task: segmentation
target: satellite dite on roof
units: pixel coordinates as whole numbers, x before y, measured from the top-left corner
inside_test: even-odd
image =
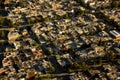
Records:
[[[120,33],[118,31],[114,30],[110,31],[110,33],[116,40],[120,40]]]

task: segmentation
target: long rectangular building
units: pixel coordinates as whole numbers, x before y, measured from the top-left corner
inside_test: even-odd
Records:
[[[120,40],[120,33],[118,31],[114,30],[110,31],[110,33],[116,40]]]

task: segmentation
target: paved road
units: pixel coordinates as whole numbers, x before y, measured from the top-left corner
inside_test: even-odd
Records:
[[[69,76],[76,74],[74,73],[61,73],[59,74],[43,74],[39,76],[42,77],[48,77],[48,76],[52,77],[56,77]]]
[[[0,30],[5,30],[12,31],[16,28],[0,28]]]

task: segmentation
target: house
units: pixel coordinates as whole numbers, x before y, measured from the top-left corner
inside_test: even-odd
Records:
[[[75,29],[79,35],[83,34],[83,33],[82,29],[77,27],[76,29],[75,27]]]
[[[59,65],[63,67],[66,66],[67,63],[63,60],[62,59],[58,59],[57,61],[59,64]]]
[[[88,80],[88,78],[81,73],[76,73],[73,75],[69,76],[69,79],[72,80]]]
[[[22,47],[20,46],[22,46],[20,41],[16,41],[12,44],[14,44],[16,50],[20,48]]]
[[[25,28],[22,32],[23,37],[24,36],[28,34],[28,32]]]
[[[8,40],[10,40],[14,41],[20,38],[22,36],[20,35],[18,30],[14,30],[16,31],[10,31],[8,34]]]
[[[0,74],[1,76],[4,72],[5,74],[5,71],[2,67],[0,70]]]
[[[87,3],[94,1],[92,0],[82,0],[82,2]]]
[[[119,56],[120,54],[120,48],[115,47],[114,50],[115,50],[115,54]]]
[[[102,31],[98,33],[100,37],[103,37],[110,36],[106,33],[108,32]]]
[[[116,77],[117,79],[117,75],[115,73],[109,72],[111,73],[107,73],[107,76],[109,80],[117,80]]]
[[[29,79],[35,77],[36,73],[34,71],[30,71],[29,73],[28,71],[26,78]]]

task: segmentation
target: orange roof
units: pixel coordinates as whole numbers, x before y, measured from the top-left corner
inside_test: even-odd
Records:
[[[120,36],[118,37],[116,37],[115,40],[120,40]]]
[[[29,72],[26,77],[27,78],[29,79],[35,76],[35,72]]]
[[[5,71],[2,67],[0,70],[0,75],[4,73]]]

